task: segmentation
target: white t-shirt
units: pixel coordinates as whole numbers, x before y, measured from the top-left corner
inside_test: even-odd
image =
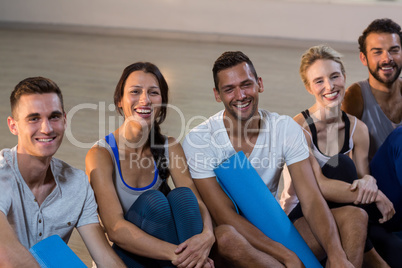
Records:
[[[257,140],[253,150],[248,159],[259,175],[275,197],[277,196],[278,185],[280,177],[284,164],[290,165],[308,158],[309,154],[308,147],[300,126],[289,116],[281,115],[264,110],[259,110],[261,121],[261,126]],[[183,147],[191,173],[193,179],[201,179],[215,177],[214,168],[231,156],[236,153],[229,139],[223,120],[224,109],[190,131],[183,142]]]

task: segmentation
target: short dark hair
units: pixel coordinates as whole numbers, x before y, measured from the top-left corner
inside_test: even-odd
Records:
[[[243,52],[239,51],[227,51],[222,54],[215,62],[212,70],[215,88],[218,92],[219,91],[218,84],[219,84],[218,77],[218,73],[223,70],[233,67],[241,63],[245,62],[249,65],[250,69],[255,77],[256,80],[258,80],[258,76],[252,62],[251,61]]]
[[[63,97],[60,89],[57,84],[53,81],[47,78],[42,77],[30,77],[23,80],[18,83],[15,87],[10,96],[10,101],[12,116],[15,117],[15,110],[20,99],[22,95],[37,94],[56,93],[59,98],[62,108],[64,113],[64,108]]]
[[[362,35],[358,38],[359,48],[360,52],[361,52],[365,55],[367,55],[366,45],[366,41],[367,37],[370,33],[382,33],[397,34],[399,37],[399,41],[401,45],[402,39],[402,34],[400,25],[399,25],[390,19],[388,18],[383,18],[381,19],[377,19],[371,22],[369,26],[363,31]]]
[[[122,100],[124,93],[124,89],[126,81],[130,74],[136,71],[144,71],[142,72],[153,74],[157,80],[161,91],[162,103],[161,110],[156,121],[157,124],[161,124],[165,120],[167,112],[168,94],[168,85],[164,77],[160,71],[157,66],[149,62],[137,62],[128,66],[124,69],[119,81],[116,87],[114,94],[114,103],[118,110],[119,114],[124,115],[122,109],[123,108],[118,107],[118,103]]]

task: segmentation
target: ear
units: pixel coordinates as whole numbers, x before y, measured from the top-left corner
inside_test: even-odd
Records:
[[[13,135],[18,135],[18,130],[17,123],[14,118],[13,119],[10,115],[7,119],[7,123],[10,131]]]
[[[63,114],[64,126],[66,130],[67,127],[67,117],[65,111]]]
[[[258,77],[257,83],[259,87],[258,92],[261,93],[264,91],[263,81],[261,77]]]
[[[363,52],[360,52],[359,56],[360,60],[361,61],[363,65],[367,66],[367,58],[364,54]]]
[[[213,88],[215,98],[217,102],[221,102],[222,101],[218,90],[215,88]]]

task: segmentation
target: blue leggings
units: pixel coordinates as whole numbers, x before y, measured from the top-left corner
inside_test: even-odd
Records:
[[[193,193],[189,188],[183,187],[173,189],[166,197],[160,191],[154,190],[150,190],[142,194],[134,203],[126,214],[125,219],[133,223],[147,233],[157,238],[173,244],[177,245],[185,241],[191,237],[202,232],[203,228],[203,223],[197,200]],[[136,255],[126,251],[115,244],[113,246],[115,251],[128,267],[174,267],[170,261],[156,260]]]
[[[379,189],[388,197],[393,204],[396,212],[392,219],[384,224],[387,230],[394,231],[402,231],[402,125],[393,131],[387,138],[378,150],[370,163],[370,170],[372,175],[376,178]]]

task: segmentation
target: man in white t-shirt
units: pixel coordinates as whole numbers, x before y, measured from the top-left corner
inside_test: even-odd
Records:
[[[67,243],[75,226],[98,267],[126,267],[110,246],[100,225],[97,215],[97,205],[87,177],[83,171],[74,168],[62,161],[53,157],[57,151],[62,141],[66,125],[66,115],[64,110],[62,94],[58,86],[49,79],[41,77],[31,77],[23,80],[16,86],[10,97],[12,115],[7,120],[10,132],[18,137],[18,144],[11,149],[3,149],[0,153],[0,267],[40,267],[35,259],[28,250],[35,244],[52,235],[58,235]]]
[[[330,210],[320,192],[308,159],[309,154],[305,139],[301,129],[290,117],[258,109],[258,96],[264,91],[262,79],[258,77],[251,61],[241,52],[225,52],[216,61],[213,68],[215,86],[214,91],[216,101],[223,103],[225,108],[192,130],[185,139],[183,145],[193,179],[217,226],[215,230],[218,252],[231,267],[302,267],[302,263],[295,253],[269,238],[242,216],[236,213],[235,207],[230,199],[224,192],[217,181],[213,169],[224,160],[239,151],[243,151],[272,193],[276,195],[281,172],[284,164],[288,165],[305,217],[296,218],[293,223],[319,260],[327,259],[327,267],[360,267],[362,263],[364,245],[366,237],[367,215],[359,208],[349,206]]]

